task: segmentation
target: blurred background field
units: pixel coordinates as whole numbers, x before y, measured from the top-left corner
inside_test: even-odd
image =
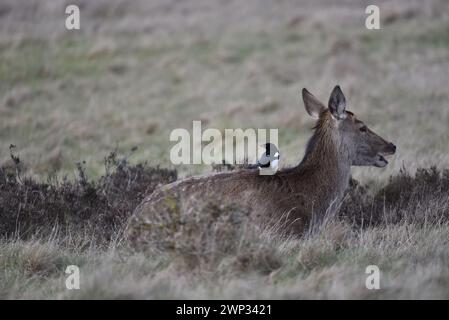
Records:
[[[56,171],[72,173],[76,162],[85,160],[89,173],[99,176],[103,167],[102,160],[113,149],[124,151],[138,145],[134,160],[169,168],[170,132],[175,128],[191,128],[193,120],[202,120],[203,128],[278,128],[284,167],[300,162],[313,122],[304,111],[299,92],[305,86],[326,103],[334,84],[340,84],[348,99],[349,108],[377,132],[397,145],[399,150],[386,169],[355,169],[356,178],[388,176],[403,166],[410,169],[435,164],[440,167],[449,166],[449,96],[448,85],[449,63],[449,3],[443,0],[423,1],[377,1],[381,15],[381,30],[366,30],[364,9],[371,1],[251,1],[171,1],[77,0],[69,1],[47,0],[2,0],[0,4],[0,156],[2,165],[9,165],[9,144],[15,144],[30,173],[40,176]],[[65,30],[65,6],[77,3],[81,12],[81,31]],[[211,168],[194,166],[177,167],[181,174],[197,173]]]

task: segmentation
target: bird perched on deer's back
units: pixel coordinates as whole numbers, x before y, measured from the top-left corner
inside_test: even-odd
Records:
[[[272,143],[267,143],[263,145],[260,145],[264,147],[265,147],[265,151],[257,162],[256,164],[248,166],[249,169],[264,168],[268,168],[277,169],[278,167],[280,157],[280,153],[276,146]]]

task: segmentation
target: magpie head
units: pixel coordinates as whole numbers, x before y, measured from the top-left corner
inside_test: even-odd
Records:
[[[276,146],[272,143],[266,143],[261,146],[265,148],[265,154],[268,156],[273,156],[277,153],[279,153],[279,151]]]

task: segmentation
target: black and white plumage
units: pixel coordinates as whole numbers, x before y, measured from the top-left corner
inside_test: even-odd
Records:
[[[272,143],[267,143],[263,145],[262,145],[265,149],[265,151],[257,162],[258,163],[249,167],[249,168],[253,169],[257,168],[262,169],[267,169],[269,168],[277,170],[279,162],[280,157],[280,153],[276,146]]]
[[[261,168],[268,168],[277,169],[279,163],[280,155],[279,151],[275,145],[271,143],[266,143],[264,146],[266,150],[265,152],[258,161],[257,165]]]

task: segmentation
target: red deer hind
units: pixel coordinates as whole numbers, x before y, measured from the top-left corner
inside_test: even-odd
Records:
[[[396,150],[395,145],[387,141],[372,131],[351,112],[346,110],[346,100],[339,86],[336,86],[331,93],[327,108],[305,88],[301,91],[307,113],[317,120],[313,134],[308,143],[303,159],[297,166],[279,171],[273,176],[259,175],[257,170],[244,169],[228,172],[223,172],[188,178],[160,187],[147,197],[143,201],[136,209],[131,219],[130,225],[133,231],[145,230],[144,226],[152,220],[152,215],[158,212],[156,208],[178,193],[184,196],[215,194],[225,199],[251,206],[254,212],[265,221],[277,223],[281,220],[285,230],[299,235],[314,221],[318,226],[328,212],[335,210],[342,198],[349,182],[351,166],[366,166],[385,167],[388,163],[384,156],[394,154]]]

